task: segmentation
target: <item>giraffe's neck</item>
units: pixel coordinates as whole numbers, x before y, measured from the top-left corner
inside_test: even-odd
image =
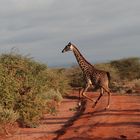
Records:
[[[78,49],[74,46],[73,47],[73,52],[79,65],[83,72],[84,71],[85,71],[90,68],[93,68],[93,64],[92,66],[82,55]]]

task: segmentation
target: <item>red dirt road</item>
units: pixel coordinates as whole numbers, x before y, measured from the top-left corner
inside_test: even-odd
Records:
[[[77,103],[77,99],[75,99],[75,95],[74,93],[71,99],[64,99],[59,109],[58,115],[54,116],[45,115],[39,128],[20,128],[15,135],[11,137],[7,137],[1,140],[140,140],[140,96],[136,96],[124,95],[123,96],[113,95],[111,99],[111,105],[109,110],[104,110],[105,107],[107,103],[107,96],[103,96],[95,108],[92,108],[92,102],[88,101],[83,106],[82,110],[76,113],[75,111],[71,110],[71,109],[75,108]],[[88,93],[91,97],[96,98],[99,94]]]
[[[107,102],[107,98],[108,97],[104,96],[102,98],[95,108],[92,108],[92,104],[89,100],[87,103],[86,108],[82,115],[73,123],[73,125],[66,129],[65,134],[57,136],[57,138],[55,139],[62,140],[126,140],[124,139],[131,140],[140,140],[140,96],[112,96],[111,106],[109,110],[104,110],[104,108]]]

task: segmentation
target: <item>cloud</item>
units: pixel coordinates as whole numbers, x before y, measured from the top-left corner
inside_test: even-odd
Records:
[[[69,41],[71,41],[77,45],[82,53],[91,61],[96,60],[98,61],[109,60],[129,56],[139,56],[138,51],[140,51],[139,47],[140,29],[140,19],[139,17],[140,13],[139,9],[140,5],[140,2],[136,0],[105,0],[78,0],[74,1],[74,0],[69,1],[63,0],[41,0],[37,1],[33,0],[11,0],[3,1],[5,0],[0,0],[0,37],[0,51],[6,51],[10,50],[13,46],[18,48],[21,53],[26,54],[31,54],[35,59],[44,62],[46,62],[50,65],[55,65],[65,63],[70,63],[74,62],[74,58],[71,54],[63,55],[60,53],[63,48],[67,43]]]

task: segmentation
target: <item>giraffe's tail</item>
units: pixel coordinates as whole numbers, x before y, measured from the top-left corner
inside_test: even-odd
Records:
[[[107,72],[107,76],[110,83],[111,78],[110,74],[111,73]]]

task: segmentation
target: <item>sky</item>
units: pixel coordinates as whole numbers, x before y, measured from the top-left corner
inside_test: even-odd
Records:
[[[48,65],[49,66],[61,66],[70,65],[76,63],[74,56],[71,52],[63,54],[61,53],[62,49],[66,46],[69,41],[76,45],[85,58],[91,63],[96,62],[101,62],[136,56],[140,57],[140,9],[140,0],[68,0],[4,0],[0,0],[0,54],[5,53],[13,51],[17,52],[23,55],[27,55],[40,62]]]

